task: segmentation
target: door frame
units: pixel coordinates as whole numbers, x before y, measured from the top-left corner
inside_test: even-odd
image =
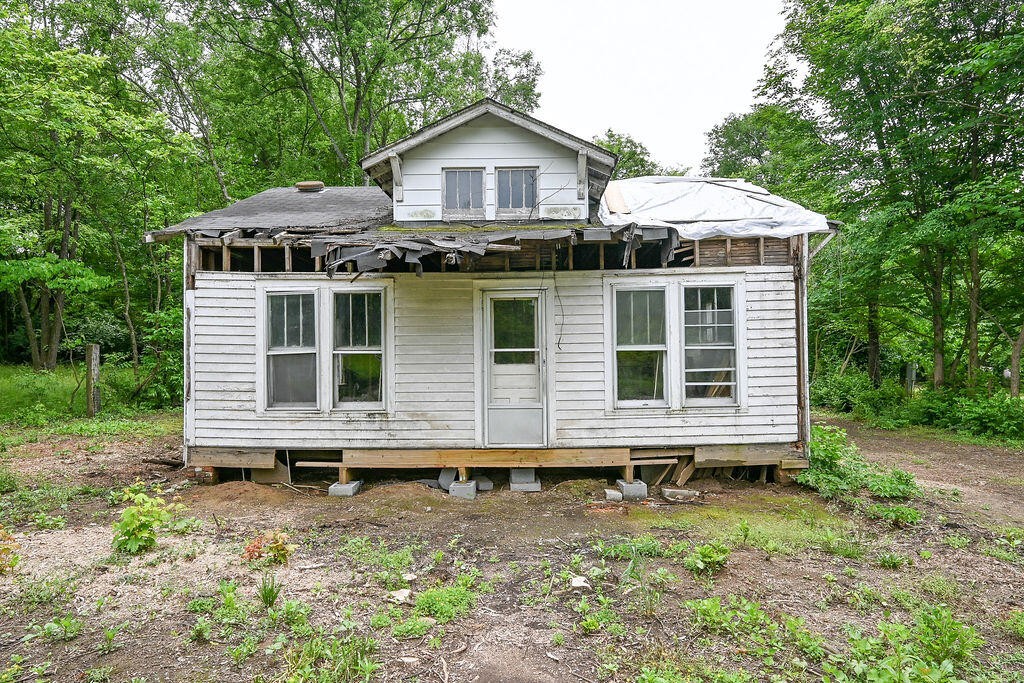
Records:
[[[546,448],[552,445],[554,432],[554,411],[553,407],[554,389],[553,335],[554,325],[553,310],[549,300],[550,281],[532,280],[476,280],[474,284],[473,326],[474,332],[474,380],[476,411],[475,439],[477,448]],[[488,405],[488,383],[486,374],[489,370],[489,341],[490,331],[486,326],[490,321],[490,315],[486,308],[494,296],[512,298],[521,295],[535,297],[538,302],[538,347],[540,351],[540,391],[544,438],[542,443],[488,445],[486,429]]]

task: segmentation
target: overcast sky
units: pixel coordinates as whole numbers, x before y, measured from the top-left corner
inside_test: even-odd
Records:
[[[783,27],[780,0],[493,0],[498,17],[496,39],[502,47],[532,50],[545,71],[540,83],[541,99],[535,117],[588,140],[608,128],[629,134],[644,143],[662,164],[691,166],[696,173],[705,152],[705,133],[729,113],[746,111],[753,101],[752,91],[761,75],[769,45]]]

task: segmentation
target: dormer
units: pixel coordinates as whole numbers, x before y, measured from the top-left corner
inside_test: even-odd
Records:
[[[392,198],[395,222],[400,225],[450,223],[554,221],[585,222],[604,191],[617,159],[613,153],[490,99],[483,99],[363,158],[362,169]]]

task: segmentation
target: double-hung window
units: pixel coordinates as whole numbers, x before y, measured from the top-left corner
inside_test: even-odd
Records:
[[[537,170],[533,168],[499,168],[495,170],[496,198],[496,210],[499,215],[529,216],[537,203],[537,193],[536,188]]]
[[[484,169],[446,169],[443,173],[444,177],[443,200],[443,216],[447,219],[463,219],[484,218]]]
[[[627,407],[666,406],[666,369],[668,350],[666,335],[666,289],[617,289],[615,293],[615,342],[616,404]]]
[[[737,378],[735,318],[733,305],[735,292],[732,287],[684,287],[684,306],[683,334],[684,348],[684,376],[685,398],[696,403],[736,399]]]
[[[334,405],[342,407],[349,406],[370,407],[383,406],[383,365],[384,359],[383,336],[383,291],[366,292],[335,292],[334,297],[334,322],[333,367]]]
[[[267,406],[275,408],[317,408],[317,394],[316,303],[314,294],[310,292],[297,293],[268,293],[267,396]]]

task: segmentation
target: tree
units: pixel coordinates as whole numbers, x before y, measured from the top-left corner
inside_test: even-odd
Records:
[[[648,149],[644,144],[627,134],[617,132],[609,128],[604,134],[593,138],[594,143],[614,153],[619,157],[611,180],[646,176],[671,175],[685,176],[689,169],[684,167],[663,167],[656,162]]]

